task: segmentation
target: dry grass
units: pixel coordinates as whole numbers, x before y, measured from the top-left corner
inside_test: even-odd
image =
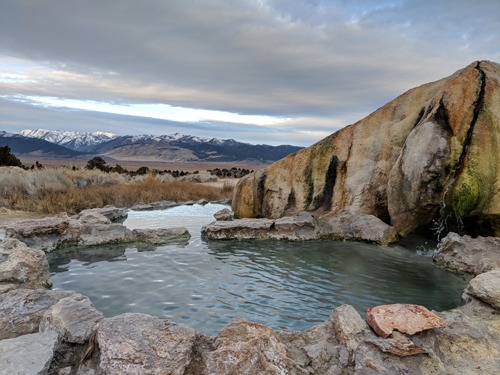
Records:
[[[162,182],[152,175],[148,175],[143,181],[133,182],[119,181],[113,178],[104,179],[98,184],[99,178],[95,178],[83,187],[77,187],[66,174],[58,170],[46,170],[42,171],[31,171],[24,173],[0,173],[0,187],[4,205],[10,209],[50,214],[65,212],[72,214],[87,208],[102,207],[108,205],[113,205],[119,207],[130,207],[136,204],[144,204],[157,201],[168,200],[179,202],[204,199],[211,201],[228,199],[232,197],[233,186],[226,184],[221,187],[210,186],[198,183],[182,181]],[[40,172],[34,180],[32,172]],[[55,181],[52,185],[44,182],[48,180]],[[43,178],[39,176],[44,173],[49,177]]]

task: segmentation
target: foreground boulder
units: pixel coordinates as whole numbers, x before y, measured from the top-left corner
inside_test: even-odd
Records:
[[[97,340],[99,351],[99,370],[106,374],[112,375],[133,374],[162,374],[183,375],[191,361],[191,355],[197,335],[193,329],[179,324],[142,314],[133,314],[129,313],[105,319],[100,323],[97,333]]]
[[[57,333],[53,332],[47,332],[45,333],[35,333],[14,338],[0,341],[0,371],[2,374],[17,375],[15,374],[24,375],[29,374],[44,375],[48,373],[58,341]]]
[[[500,108],[498,104],[500,93],[500,64],[481,60],[470,65],[447,78],[412,89],[355,124],[342,129],[308,148],[288,156],[264,169],[243,177],[237,185],[232,202],[233,211],[240,218],[276,218],[293,215],[303,211],[315,212],[319,215],[347,211],[353,213],[371,215],[394,227],[397,233],[404,236],[420,228],[429,228],[434,222],[441,223],[448,217],[452,218],[448,224],[455,222],[455,215],[461,218],[467,232],[500,236],[500,190],[498,185],[500,169]]]
[[[287,352],[287,348],[280,340],[274,331],[269,327],[242,319],[235,319],[222,330],[214,342],[214,346],[215,350],[208,355],[207,366],[207,373],[216,375],[237,374],[255,375],[260,374],[278,375],[279,374],[292,374],[297,373],[294,362]]]

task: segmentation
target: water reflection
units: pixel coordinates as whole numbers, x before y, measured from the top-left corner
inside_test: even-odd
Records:
[[[308,242],[264,241],[203,241],[199,236],[201,225],[213,220],[212,214],[224,206],[218,205],[195,205],[171,210],[130,213],[125,224],[131,227],[187,226],[192,235],[188,245],[172,244],[156,247],[140,244],[72,249],[48,254],[55,287],[75,290],[87,295],[105,315],[110,316],[125,312],[141,312],[187,324],[203,332],[214,334],[235,317],[242,317],[278,328],[304,329],[327,318],[333,308],[342,304],[351,304],[362,314],[369,307],[384,303],[418,303],[437,310],[445,310],[460,305],[460,296],[466,282],[464,278],[435,267],[430,258],[418,255],[416,251],[401,246],[385,247],[353,242],[316,241]]]

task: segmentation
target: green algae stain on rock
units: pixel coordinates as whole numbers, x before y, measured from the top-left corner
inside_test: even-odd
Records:
[[[479,186],[477,178],[466,168],[466,169],[458,178],[452,190],[452,193],[450,199],[451,207],[458,217],[465,217],[470,215],[477,206],[479,199]]]

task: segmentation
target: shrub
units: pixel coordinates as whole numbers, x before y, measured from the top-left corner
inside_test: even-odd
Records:
[[[15,155],[11,153],[11,150],[9,146],[2,146],[4,147],[0,147],[0,166],[9,166],[24,167],[22,163]]]

